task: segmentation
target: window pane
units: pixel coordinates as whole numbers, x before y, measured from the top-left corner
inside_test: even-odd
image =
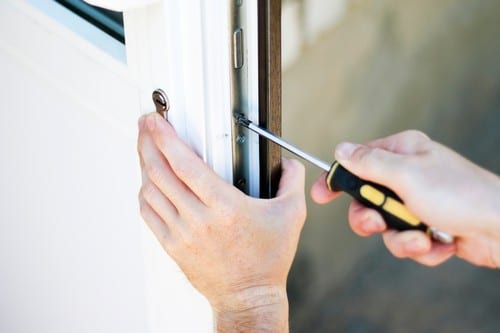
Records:
[[[81,0],[54,0],[58,3],[69,9],[119,41],[123,43],[125,42],[123,23],[123,14],[120,12],[116,12],[92,6]]]

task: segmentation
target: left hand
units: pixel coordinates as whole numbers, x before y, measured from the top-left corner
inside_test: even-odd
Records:
[[[292,160],[283,160],[283,170],[277,197],[269,200],[250,198],[223,180],[212,170],[178,137],[169,123],[155,113],[140,118],[139,126],[138,150],[141,162],[143,184],[139,196],[141,214],[166,251],[177,263],[190,281],[208,300],[216,312],[234,312],[243,311],[286,299],[286,279],[294,257],[306,214],[304,188],[304,168],[299,162]]]

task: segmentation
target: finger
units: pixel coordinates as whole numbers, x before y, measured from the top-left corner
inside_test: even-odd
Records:
[[[350,225],[353,231],[358,235],[364,237],[372,235],[376,233],[380,233],[386,230],[386,226],[385,222],[380,214],[376,211],[368,208],[362,205],[358,202],[354,200],[350,205],[348,214],[349,220]]]
[[[138,134],[136,146],[137,153],[139,157],[140,167],[143,172],[144,170],[144,162],[141,155],[141,144],[142,138],[145,134],[144,127],[145,125],[146,115],[142,115],[138,120]]]
[[[326,172],[324,172],[319,178],[312,186],[310,192],[311,197],[316,203],[321,204],[325,204],[333,200],[341,195],[341,192],[333,192],[328,189],[326,185]]]
[[[296,160],[283,158],[281,164],[282,169],[280,181],[276,197],[270,201],[260,199],[260,202],[265,204],[266,206],[271,205],[277,209],[278,220],[283,222],[296,221],[293,225],[299,229],[302,229],[307,215],[306,211],[305,190],[304,192],[305,182],[305,169],[303,164]]]
[[[232,201],[235,197],[242,196],[242,193],[226,182],[221,178],[198,157],[191,148],[186,145],[177,135],[171,125],[155,113],[148,115],[146,122],[149,129],[157,146],[163,155],[167,160],[172,169],[182,182],[184,182],[199,198],[203,202],[208,206],[218,206],[222,202]]]
[[[148,177],[174,206],[179,211],[199,210],[202,204],[198,199],[175,174],[161,153],[156,146],[149,132],[145,131],[141,131],[139,137],[139,149],[141,159],[144,165],[143,170],[145,170]]]
[[[436,242],[433,242],[431,251],[422,255],[414,257],[412,259],[424,265],[432,267],[436,266],[443,263],[452,257],[456,252],[456,244],[444,244]]]
[[[145,198],[139,197],[140,211],[141,215],[144,220],[148,226],[155,236],[165,248],[169,245],[171,245],[174,240],[172,236],[171,231],[169,228],[158,215],[144,199]]]
[[[140,198],[147,202],[150,207],[160,216],[164,223],[168,225],[171,229],[177,227],[178,223],[179,215],[176,208],[173,205],[161,192],[154,183],[147,179],[143,183],[140,192]]]
[[[372,148],[379,148],[400,154],[409,155],[415,154],[419,153],[424,145],[430,141],[430,138],[424,133],[420,131],[416,130],[408,130],[387,137],[371,141],[365,145]]]
[[[389,231],[383,235],[385,245],[395,257],[402,258],[410,258],[421,264],[428,266],[436,266],[446,261],[456,253],[456,244],[443,244],[436,242],[432,242],[428,236],[421,232],[417,231],[407,231],[403,232]]]
[[[363,145],[348,143],[341,143],[336,147],[335,156],[339,163],[356,175],[363,179],[391,187],[390,185],[402,183],[405,180],[406,164],[405,156],[382,149],[378,148],[373,148]]]
[[[415,230],[401,232],[393,230],[389,230],[383,233],[383,239],[386,246],[393,255],[398,258],[408,258],[419,257],[431,251],[432,245],[430,238],[424,233],[420,231],[413,231]]]
[[[281,163],[282,171],[279,185],[277,193],[277,197],[280,197],[294,195],[294,196],[298,195],[302,198],[304,197],[303,193],[305,184],[305,169],[302,163],[296,160],[283,158]]]

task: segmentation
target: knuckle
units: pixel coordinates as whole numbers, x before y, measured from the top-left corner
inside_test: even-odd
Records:
[[[411,138],[417,141],[426,141],[430,140],[429,136],[423,132],[419,130],[413,129],[408,130],[404,131],[404,134],[410,138]]]
[[[189,246],[193,246],[196,240],[206,239],[211,236],[212,230],[212,226],[210,221],[203,220],[199,220],[194,223],[190,223],[189,229],[183,237],[185,241]]]
[[[182,230],[179,234],[180,240],[181,238],[181,244],[180,242],[179,247],[182,246],[183,249],[192,249],[196,246],[196,242],[195,237],[193,233],[187,230]]]
[[[137,199],[138,197],[139,204],[141,204],[143,199],[143,193],[142,186],[141,186],[137,194]]]
[[[362,169],[372,170],[375,166],[379,165],[383,157],[382,153],[383,153],[381,148],[357,148],[353,154],[353,158]]]
[[[156,164],[147,164],[145,168],[146,168],[146,172],[151,180],[157,184],[164,184],[166,180],[165,177],[164,170],[161,168]]]
[[[214,213],[217,218],[221,221],[226,223],[230,223],[238,219],[242,213],[245,200],[241,200],[241,198],[236,196],[228,195],[228,193],[223,193],[215,188],[206,193],[210,199],[210,206],[214,208]]]
[[[381,153],[381,149],[377,147],[369,149],[356,149],[353,156],[362,164],[366,164],[369,165],[375,156],[379,156]]]
[[[150,203],[153,201],[157,191],[154,185],[148,182],[142,185],[139,196],[143,198],[146,201]]]
[[[140,200],[139,202],[139,206],[140,214],[144,220],[148,220],[151,212],[150,209],[149,205],[143,200]]]
[[[137,137],[136,147],[137,153],[140,155],[142,151],[142,135],[139,134],[138,139]]]
[[[192,166],[196,164],[192,161],[187,156],[183,155],[183,161],[181,162],[175,159],[169,160],[171,168],[175,171],[179,178],[183,179],[187,179],[202,178],[206,176],[198,171],[200,170]]]

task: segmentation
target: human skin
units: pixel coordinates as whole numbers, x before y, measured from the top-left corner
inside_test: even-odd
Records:
[[[250,198],[220,178],[188,147],[182,142],[168,122],[155,113],[139,119],[138,151],[140,156],[143,183],[139,196],[142,216],[168,254],[174,259],[190,281],[207,299],[212,306],[217,332],[288,332],[288,302],[286,292],[286,281],[305,219],[304,167],[296,161],[283,159],[283,170],[277,197],[269,200]],[[437,265],[456,255],[476,265],[500,267],[500,181],[499,177],[475,165],[449,149],[431,140],[419,131],[408,131],[362,145],[345,143],[338,146],[335,152],[336,159],[345,167],[360,177],[386,186],[394,190],[416,216],[430,225],[454,235],[457,242],[446,245],[433,242],[421,231],[398,232],[387,230],[384,221],[377,212],[353,202],[349,210],[349,221],[354,231],[363,237],[381,232],[388,249],[397,257],[408,257],[426,265]],[[311,194],[316,202],[323,204],[336,198],[341,194],[327,191],[324,173],[312,187]]]
[[[385,244],[389,251],[398,258],[411,258],[424,265],[433,266],[440,264],[455,255],[473,264],[495,268],[500,267],[500,177],[479,167],[448,148],[434,141],[419,131],[406,131],[362,145],[342,142],[335,150],[335,157],[343,166],[361,178],[384,185],[395,191],[414,214],[429,225],[455,236],[455,243],[447,245],[432,241],[423,232],[417,231],[397,232],[393,230],[386,230],[386,226],[380,214],[353,201],[350,206],[348,216],[352,229],[361,236],[367,236],[382,232]],[[325,204],[338,197],[341,193],[331,193],[326,187],[324,173],[311,188],[311,196],[316,203]]]
[[[306,215],[304,187],[304,167],[299,162],[292,160],[282,160],[282,176],[276,198],[265,200],[248,197],[214,173],[177,135],[169,123],[156,114],[150,114],[139,119],[138,149],[142,171],[142,185],[139,196],[141,214],[165,250],[177,263],[194,287],[204,295],[212,306],[217,332],[288,332],[288,302],[286,292],[286,279],[292,263]]]

